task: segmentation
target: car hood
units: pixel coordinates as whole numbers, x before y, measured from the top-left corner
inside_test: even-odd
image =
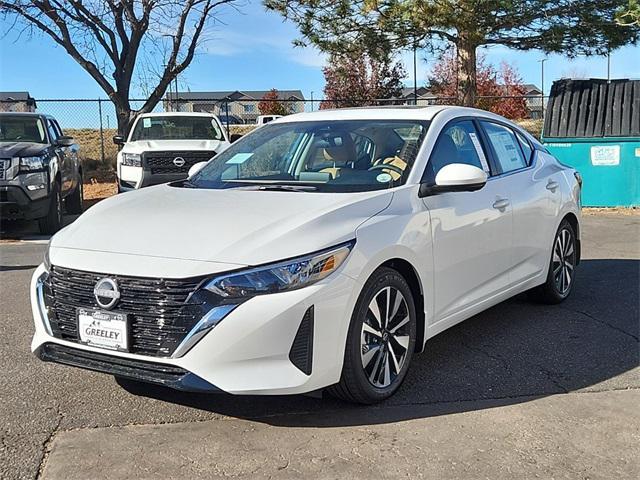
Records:
[[[214,151],[218,153],[228,146],[228,142],[221,140],[140,140],[142,141],[127,142],[121,152],[128,153],[141,153],[149,151],[189,151],[193,150]]]
[[[73,223],[53,237],[51,244],[53,251],[59,248],[171,259],[192,260],[244,266],[261,264],[307,254],[354,238],[357,227],[365,221],[388,207],[393,195],[391,191],[380,191],[356,193],[335,193],[264,191],[237,189],[224,190],[179,188],[168,185],[160,185],[118,195],[103,201],[92,207]]]
[[[47,145],[39,143],[29,142],[0,142],[0,158],[24,157],[41,155],[46,149]]]

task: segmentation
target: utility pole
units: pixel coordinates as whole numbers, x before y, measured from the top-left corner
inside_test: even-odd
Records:
[[[544,80],[544,63],[549,59],[545,58],[538,61],[541,63],[541,115],[542,119],[544,119],[545,111],[544,99],[545,97],[544,93],[545,89]]]
[[[611,79],[611,51],[612,50],[608,49],[607,54],[607,80],[610,81]]]
[[[415,38],[414,37],[413,50],[413,64],[414,86],[414,103],[417,107],[418,96],[417,77],[417,46]]]

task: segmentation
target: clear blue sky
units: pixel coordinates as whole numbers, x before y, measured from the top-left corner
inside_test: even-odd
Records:
[[[298,36],[295,26],[283,22],[280,16],[265,11],[259,2],[254,1],[239,12],[231,9],[220,14],[222,22],[212,27],[206,44],[183,77],[180,86],[181,90],[188,88],[193,91],[229,90],[300,89],[308,99],[311,91],[317,99],[321,94],[324,83],[321,69],[324,62],[324,56],[313,49],[294,48],[290,42]],[[0,91],[28,91],[36,98],[96,98],[105,96],[96,83],[64,51],[43,35],[18,38],[11,33],[0,39]],[[545,91],[548,92],[552,81],[563,76],[580,77],[606,77],[606,57],[579,58],[573,61],[554,55],[545,63]],[[540,85],[540,60],[544,56],[538,52],[519,52],[500,47],[485,50],[489,61],[496,64],[503,60],[513,63],[519,71],[525,83]],[[640,78],[640,46],[626,48],[613,52],[611,59],[612,78]],[[424,84],[433,58],[421,61],[418,70],[419,84]],[[407,71],[412,75],[412,55],[408,52],[402,56]],[[414,85],[412,76],[406,79],[407,85]],[[9,26],[3,22],[2,32]]]

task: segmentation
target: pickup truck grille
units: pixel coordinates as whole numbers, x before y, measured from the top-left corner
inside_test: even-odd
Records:
[[[6,173],[7,171],[10,167],[10,159],[0,159],[0,180],[6,180]]]
[[[143,155],[143,165],[153,174],[187,174],[191,166],[199,162],[207,161],[215,155],[216,151],[160,151],[158,152],[145,152]],[[182,159],[185,163],[180,166],[180,161],[176,162],[176,159]]]
[[[93,273],[63,268],[54,265],[45,283],[45,302],[49,309],[49,318],[53,335],[58,338],[74,342],[79,342],[77,327],[76,307],[98,308],[93,292],[96,282],[105,277],[113,278],[118,284],[121,295],[119,302],[112,311],[128,314],[129,330],[129,352],[154,357],[169,357],[200,318],[196,313],[195,304],[187,303],[188,296],[196,290],[203,278],[193,278],[181,280],[155,279]]]

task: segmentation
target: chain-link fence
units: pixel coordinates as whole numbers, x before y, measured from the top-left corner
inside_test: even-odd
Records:
[[[415,105],[420,106],[454,104],[460,104],[455,97],[417,96],[410,95],[403,98],[386,99],[364,102],[356,100],[294,99],[279,99],[275,100],[257,99],[203,98],[189,100],[165,98],[155,106],[154,112],[206,112],[216,114],[229,133],[245,134],[255,127],[256,121],[269,103],[278,103],[278,109],[287,114],[313,111],[326,108],[339,108],[363,106],[388,106]],[[50,115],[57,119],[67,135],[73,136],[80,146],[83,159],[113,165],[117,152],[117,147],[112,140],[117,131],[117,119],[114,104],[107,99],[37,99],[34,106],[25,102],[14,100],[0,100],[0,111],[5,112],[33,111]],[[547,98],[537,95],[524,96],[480,97],[476,99],[476,106],[518,120],[534,135],[540,135]],[[143,107],[145,99],[134,99],[129,101],[134,111]],[[269,108],[270,113],[275,109]]]

